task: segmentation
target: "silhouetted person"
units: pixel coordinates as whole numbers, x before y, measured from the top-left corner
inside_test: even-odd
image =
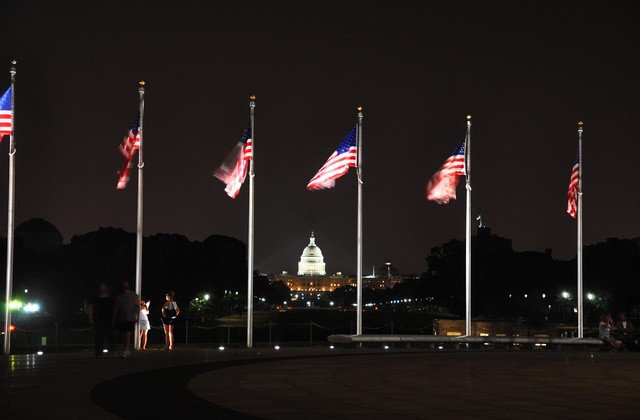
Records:
[[[114,318],[114,322],[123,339],[123,352],[121,357],[125,358],[130,357],[131,336],[140,313],[139,300],[138,296],[130,290],[128,281],[123,281],[120,286],[122,292],[116,297]]]
[[[174,299],[174,294],[172,291],[168,291],[165,296],[166,297],[166,301],[161,309],[163,326],[165,334],[165,349],[174,350],[174,343],[173,328],[175,320],[180,312],[180,310],[177,304]]]
[[[112,321],[114,314],[114,300],[111,295],[109,287],[105,284],[100,284],[96,296],[91,300],[88,313],[89,323],[94,326],[94,351],[97,358],[102,358],[104,350],[108,349],[109,340],[112,333]]]
[[[616,338],[620,340],[629,350],[637,350],[637,347],[633,339],[633,325],[627,318],[625,313],[621,312],[619,315],[619,319],[615,325],[615,334]]]

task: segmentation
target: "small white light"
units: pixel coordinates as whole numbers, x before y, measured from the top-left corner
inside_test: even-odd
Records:
[[[279,344],[278,346],[277,344],[274,348],[275,350],[279,350],[280,348]]]
[[[440,344],[438,347],[439,350],[442,350],[443,348],[442,344],[441,346]]]
[[[389,348],[388,344],[387,346],[386,344],[384,347],[385,350],[388,350]]]
[[[328,347],[331,349],[334,349],[334,346],[332,345]]]
[[[41,350],[37,352],[37,355],[43,355],[43,350],[42,352]]]
[[[106,354],[107,352],[108,354],[108,349],[103,349],[102,352]]]
[[[221,351],[225,350],[225,347],[223,346],[219,346],[218,350],[219,349]]]

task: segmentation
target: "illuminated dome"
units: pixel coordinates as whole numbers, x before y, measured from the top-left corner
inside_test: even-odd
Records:
[[[303,251],[298,266],[298,275],[306,275],[313,276],[317,275],[322,276],[326,275],[324,258],[320,249],[315,243],[315,238],[312,231],[309,244]]]

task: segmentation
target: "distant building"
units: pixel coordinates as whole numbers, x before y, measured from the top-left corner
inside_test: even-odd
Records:
[[[345,276],[340,272],[330,275],[326,275],[326,265],[321,249],[316,245],[315,237],[312,231],[309,243],[304,249],[300,257],[297,275],[292,275],[285,271],[278,275],[269,276],[270,282],[282,281],[291,291],[292,295],[301,298],[305,293],[307,297],[316,296],[331,292],[338,288],[346,286],[356,286],[356,278],[352,276]],[[388,260],[384,266],[378,269],[379,275],[363,276],[363,288],[381,289],[392,288],[403,280],[399,272]]]
[[[306,294],[310,297],[333,291],[337,288],[349,285],[355,286],[356,278],[343,276],[341,272],[328,276],[326,274],[326,264],[321,249],[315,244],[315,237],[312,231],[309,243],[304,249],[300,257],[297,275],[292,275],[285,271],[278,275],[270,276],[270,282],[281,281],[291,290],[292,296]]]
[[[363,288],[380,289],[392,288],[397,284],[402,282],[403,278],[398,270],[393,266],[388,259],[384,266],[378,268],[378,270],[373,272],[372,275],[363,277]]]

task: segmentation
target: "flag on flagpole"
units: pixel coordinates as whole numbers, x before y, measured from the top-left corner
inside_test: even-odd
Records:
[[[0,97],[0,140],[1,142],[4,135],[11,135],[12,129],[12,113],[11,102],[12,90],[10,86],[5,93]]]
[[[241,139],[229,153],[220,167],[215,170],[214,177],[226,184],[225,191],[229,197],[236,198],[245,180],[249,161],[253,158],[251,131],[251,124],[244,131]]]
[[[123,162],[123,168],[118,173],[119,176],[117,185],[117,189],[122,189],[126,188],[129,179],[130,167],[131,169],[135,150],[140,149],[140,116],[138,115],[135,119],[130,129],[123,139],[119,147],[119,154],[121,155]]]
[[[567,213],[576,219],[577,213],[577,200],[579,181],[579,170],[580,164],[579,159],[579,155],[576,155],[575,163],[572,169],[568,191],[568,198]]]
[[[308,184],[306,189],[311,190],[334,188],[335,184],[335,180],[347,173],[349,167],[357,167],[356,127],[354,127],[347,135],[342,142]]]
[[[435,201],[439,204],[448,204],[450,199],[456,199],[456,188],[458,184],[460,176],[466,175],[465,154],[466,140],[460,143],[449,158],[445,162],[440,169],[430,179],[426,188],[426,200]]]

